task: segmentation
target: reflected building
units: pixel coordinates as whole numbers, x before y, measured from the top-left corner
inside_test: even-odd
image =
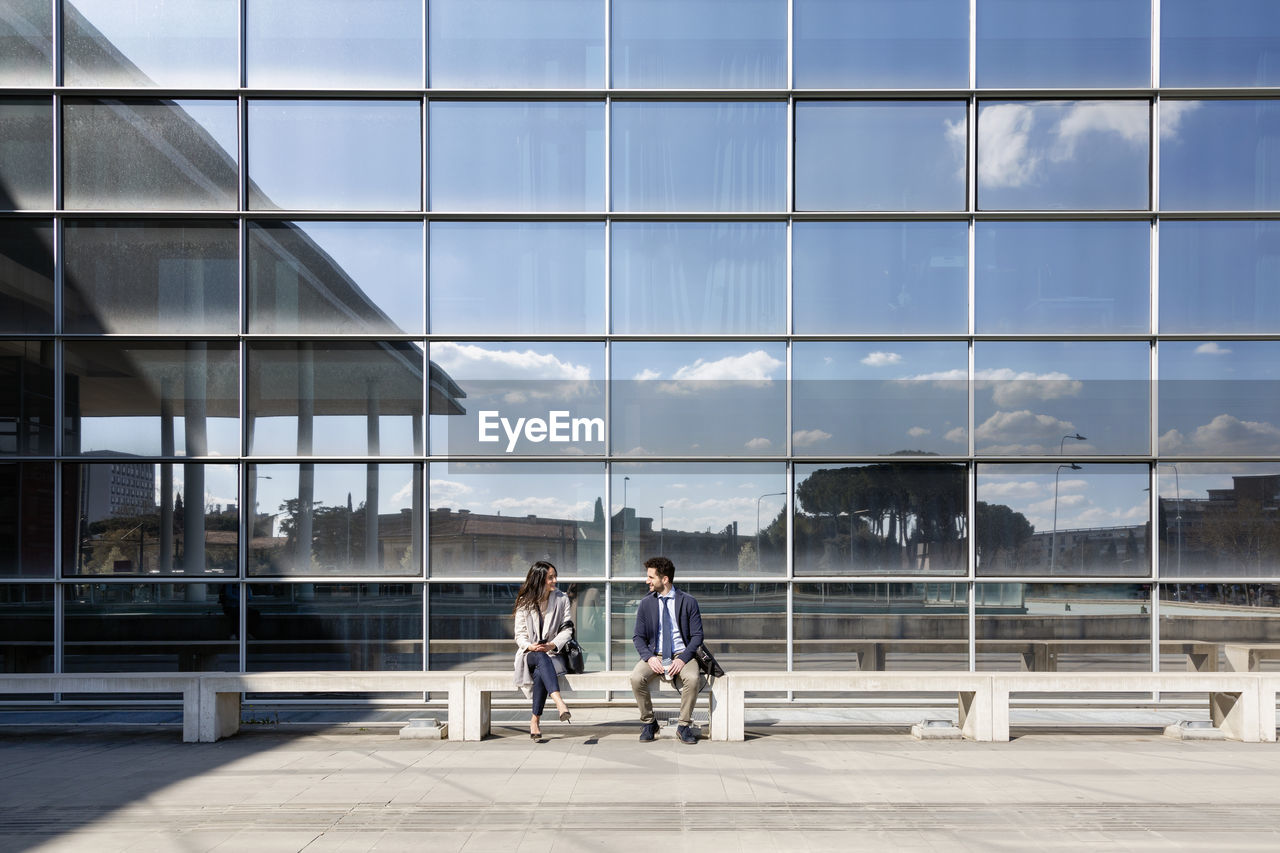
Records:
[[[400,0],[318,17],[304,0],[131,4],[13,1],[0,10],[0,574],[0,670],[506,668],[512,647],[510,601],[530,561],[557,563],[592,667],[626,668],[645,557],[664,552],[702,603],[712,645],[727,668],[1138,669],[1216,666],[1224,643],[1275,642],[1280,579],[1280,244],[1274,3],[1128,0],[1091,4],[958,0],[685,0]]]

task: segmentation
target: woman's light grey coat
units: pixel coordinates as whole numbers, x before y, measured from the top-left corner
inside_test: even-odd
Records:
[[[572,629],[559,630],[570,618],[569,597],[558,589],[548,599],[544,610],[540,615],[532,608],[523,608],[515,613],[515,638],[517,649],[514,661],[514,685],[522,690],[527,698],[531,696],[532,676],[526,664],[526,657],[529,646],[550,640],[559,652],[572,635]],[[563,657],[553,653],[551,657],[558,677],[565,675]]]

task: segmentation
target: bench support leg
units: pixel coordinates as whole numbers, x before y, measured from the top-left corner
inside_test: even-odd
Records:
[[[490,733],[491,723],[491,693],[487,691],[474,690],[469,687],[464,691],[465,695],[463,707],[463,739],[467,741],[479,741]]]
[[[726,700],[727,686],[724,682],[725,678],[709,678],[710,708],[709,739],[713,741],[724,741],[728,739],[728,725],[727,712],[728,704]]]
[[[239,730],[241,709],[241,692],[215,692],[214,688],[207,688],[202,686],[199,713],[199,742],[214,742],[224,737],[236,734]]]
[[[1010,690],[993,685],[991,689],[991,735],[990,740],[994,742],[1008,742],[1010,738]]]
[[[1257,687],[1252,690],[1241,693],[1228,693],[1222,692],[1210,693],[1210,713],[1214,725],[1221,730],[1228,739],[1257,743],[1259,739],[1259,722],[1257,715],[1259,704]]]
[[[192,684],[183,693],[183,741],[189,743],[200,741],[200,724],[201,690],[198,685]]]
[[[992,723],[993,713],[991,688],[985,685],[983,689],[958,693],[958,723],[964,737],[971,740],[986,742],[992,740]]]
[[[461,741],[465,738],[466,717],[465,713],[466,701],[466,693],[463,682],[460,678],[458,684],[449,686],[448,697],[448,740]]]
[[[1276,715],[1277,693],[1277,684],[1273,681],[1262,682],[1259,691],[1259,718],[1258,722],[1259,740],[1263,742],[1277,742]]]

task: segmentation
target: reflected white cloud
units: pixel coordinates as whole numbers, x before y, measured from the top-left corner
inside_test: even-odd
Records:
[[[1198,355],[1227,355],[1233,352],[1231,349],[1222,347],[1217,342],[1206,342],[1196,347],[1194,353]]]
[[[754,450],[762,450],[772,448],[772,442],[767,438],[761,437],[757,437],[746,442],[745,446]]]
[[[433,507],[446,506],[452,503],[460,501],[474,492],[473,488],[462,482],[436,479],[432,479],[429,483],[431,504]]]
[[[833,434],[820,429],[811,429],[809,430],[801,430],[793,432],[792,437],[793,445],[797,447],[809,447],[829,440]]]
[[[1176,429],[1171,429],[1160,436],[1159,449],[1161,453],[1197,453],[1219,455],[1273,453],[1280,447],[1280,428],[1268,422],[1246,421],[1225,413],[1216,416],[1208,423],[1198,427],[1188,436]]]
[[[1031,107],[1025,104],[994,104],[983,108],[980,114],[981,138],[982,147],[979,162],[979,179],[987,188],[1017,187],[1029,183],[1039,171],[1042,157],[1031,150],[1030,137],[1035,120]]]
[[[431,344],[431,359],[448,373],[458,378],[500,378],[504,380],[587,380],[591,378],[590,366],[565,361],[553,354],[527,349],[522,351],[495,349],[472,344],[448,342],[440,342]]]
[[[531,497],[500,498],[491,502],[488,506],[490,511],[500,514],[517,516],[535,515],[541,518],[554,518],[584,521],[591,519],[595,503],[588,501],[569,502],[553,497]],[[478,511],[485,512],[485,508],[481,507]]]
[[[1012,481],[1008,482],[995,482],[983,484],[980,499],[988,502],[1015,497],[1031,497],[1039,495],[1042,491],[1044,485],[1036,481]]]
[[[726,357],[711,361],[697,359],[693,364],[680,367],[672,376],[677,380],[727,380],[768,381],[774,378],[774,373],[784,366],[783,362],[763,350],[756,350],[745,354]]]
[[[869,354],[860,360],[862,364],[874,367],[883,367],[898,363],[902,361],[902,357],[899,353],[890,352],[876,351]]]
[[[1070,422],[1045,414],[1038,414],[1026,409],[1014,411],[998,411],[975,429],[975,441],[982,452],[1002,454],[1023,453],[1046,453],[1049,447],[1056,451],[1062,434],[1075,431],[1075,426]]]
[[[1160,137],[1162,141],[1171,141],[1177,137],[1180,132],[1182,122],[1186,117],[1200,108],[1203,102],[1188,100],[1184,101],[1162,100],[1159,106]]]
[[[908,435],[915,438],[922,437],[931,434],[932,430],[923,427],[913,426],[906,431]]]
[[[980,112],[981,150],[979,161],[979,181],[989,189],[1019,187],[1040,182],[1046,162],[1059,163],[1077,159],[1082,141],[1089,135],[1102,134],[1117,137],[1122,144],[1135,147],[1146,147],[1149,130],[1149,120],[1146,102],[1124,101],[1079,101],[1071,102],[999,103],[984,106]]]

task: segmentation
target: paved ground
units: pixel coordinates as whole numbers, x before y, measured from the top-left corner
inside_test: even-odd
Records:
[[[827,850],[1276,850],[1280,848],[1280,746],[1176,741],[1147,730],[1093,730],[1048,734],[1027,730],[1010,743],[921,742],[885,729],[813,727],[751,732],[746,743],[637,743],[634,723],[604,722],[567,728],[546,724],[546,742],[534,743],[514,725],[495,727],[495,737],[480,743],[398,740],[394,729],[252,730],[216,744],[183,744],[174,728],[0,729],[0,851],[87,851],[415,851],[419,853],[622,850],[696,851],[703,853]]]

